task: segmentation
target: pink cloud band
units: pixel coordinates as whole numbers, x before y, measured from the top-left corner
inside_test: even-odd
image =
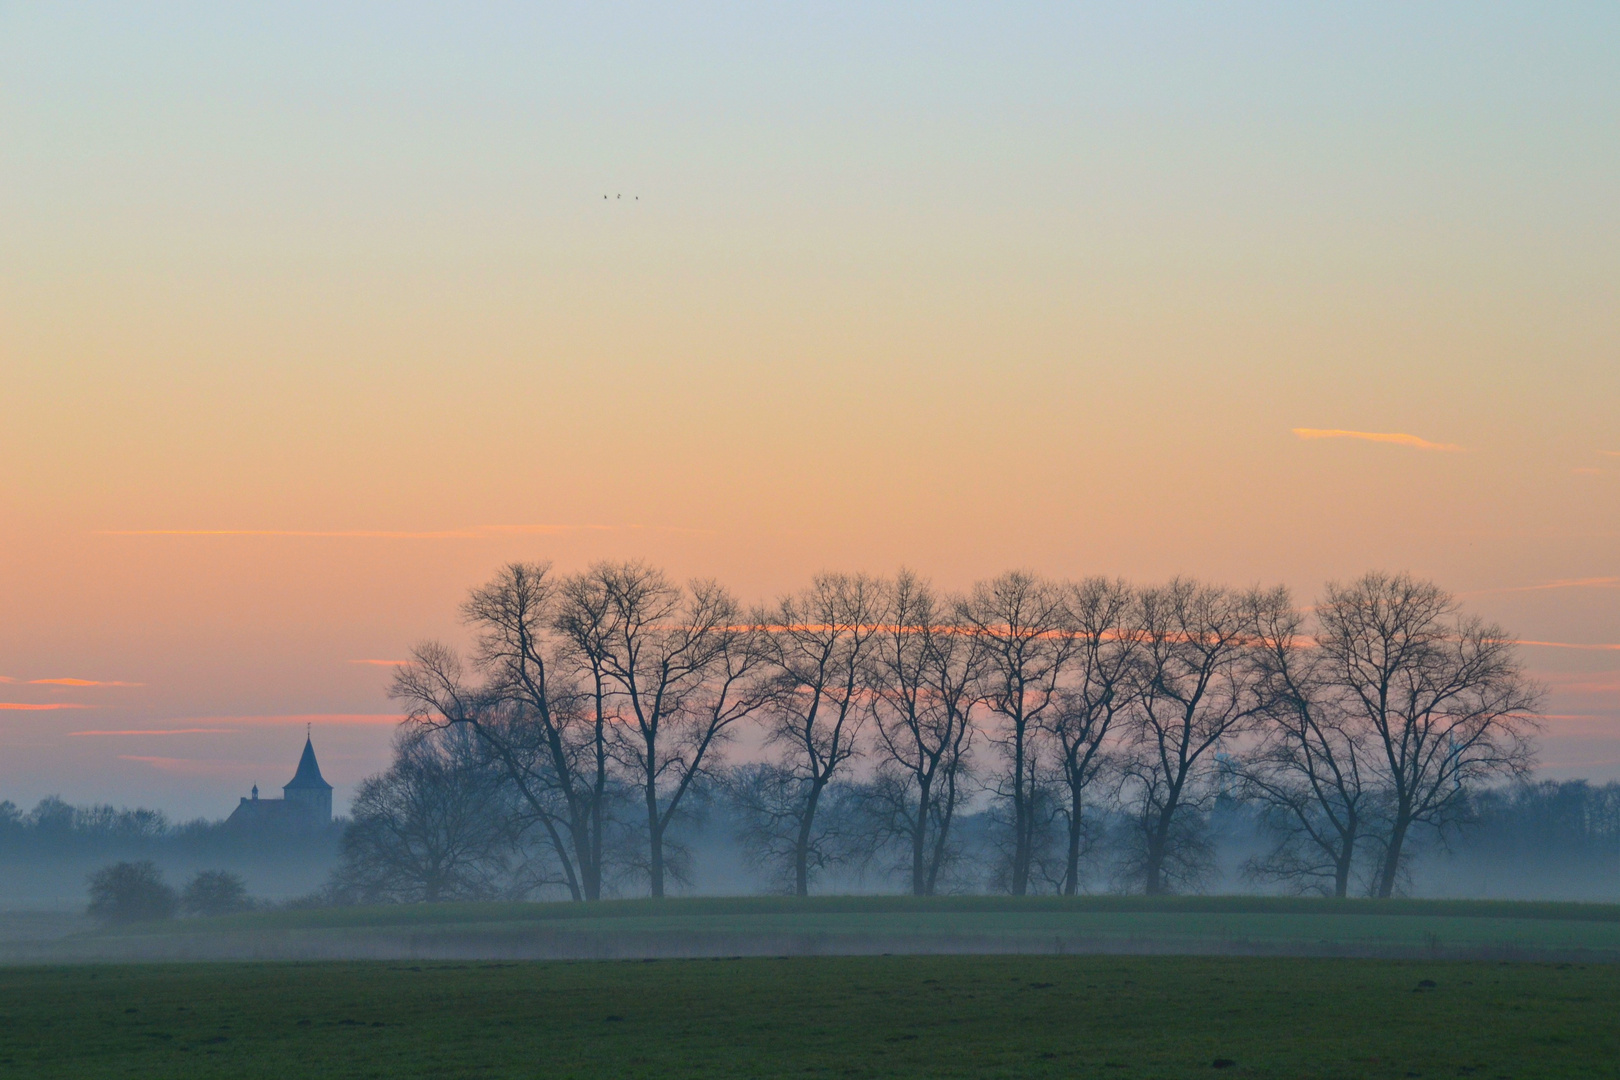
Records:
[[[1424,450],[1447,452],[1461,452],[1464,448],[1455,444],[1433,442],[1407,433],[1366,432],[1338,429],[1293,428],[1292,433],[1298,438],[1304,440],[1327,439],[1351,439],[1401,445]]]

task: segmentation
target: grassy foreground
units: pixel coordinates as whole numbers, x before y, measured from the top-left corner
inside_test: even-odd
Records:
[[[1620,967],[1595,965],[1231,957],[932,956],[770,958],[597,963],[443,964],[359,963],[84,966],[0,969],[0,1074],[9,1077],[760,1077],[783,1076],[898,1077],[1609,1077],[1620,1060]]]

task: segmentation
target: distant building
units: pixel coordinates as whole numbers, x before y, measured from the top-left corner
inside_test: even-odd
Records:
[[[255,784],[250,797],[243,797],[227,821],[230,826],[253,828],[297,829],[329,825],[332,818],[332,786],[322,778],[311,741],[308,736],[294,776],[283,788],[284,796],[280,799],[261,799]]]

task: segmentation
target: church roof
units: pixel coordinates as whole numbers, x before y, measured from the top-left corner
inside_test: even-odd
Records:
[[[306,736],[306,743],[295,774],[291,781],[284,786],[284,790],[293,789],[307,789],[311,788],[331,790],[332,786],[324,780],[321,774],[310,739]]]

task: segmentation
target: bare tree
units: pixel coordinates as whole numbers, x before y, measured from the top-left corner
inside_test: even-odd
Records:
[[[873,832],[869,799],[862,786],[834,779],[821,787],[812,817],[804,815],[814,781],[802,770],[784,761],[746,764],[726,772],[726,793],[738,826],[736,836],[741,845],[744,864],[765,872],[779,890],[797,895],[801,868],[806,881],[814,881],[823,871],[850,864],[863,864],[873,855],[878,838]]]
[[[1252,595],[1253,658],[1260,672],[1262,737],[1243,765],[1243,792],[1266,806],[1268,823],[1280,834],[1277,846],[1264,857],[1251,860],[1246,869],[1251,876],[1285,881],[1301,891],[1315,889],[1340,897],[1346,896],[1376,790],[1366,761],[1370,747],[1367,727],[1346,711],[1343,691],[1331,682],[1324,652],[1303,632],[1304,616],[1281,592]]]
[[[857,740],[867,712],[872,656],[881,610],[881,589],[874,580],[860,575],[818,575],[806,591],[783,599],[772,616],[767,635],[772,694],[766,717],[769,743],[779,748],[774,801],[779,826],[791,829],[792,886],[796,895],[806,896],[815,860],[816,818],[824,794],[842,766],[858,751]]]
[[[521,702],[504,693],[501,686],[469,686],[460,658],[445,645],[429,642],[418,645],[412,652],[412,662],[396,671],[390,694],[407,707],[406,722],[427,730],[445,730],[461,725],[473,730],[519,794],[525,809],[519,828],[538,824],[546,835],[573,900],[584,899],[573,857],[574,847],[564,838],[580,815],[572,811],[568,787],[555,765],[559,755],[568,761],[570,744],[558,738],[558,731]],[[569,706],[566,698],[553,715]]]
[[[575,765],[584,829],[575,834],[585,899],[600,899],[608,844],[610,784],[609,767],[614,712],[612,698],[614,691],[610,673],[613,601],[599,577],[587,572],[561,580],[552,626],[560,638],[553,657],[580,689],[574,700],[582,705],[580,750]]]
[[[584,693],[558,667],[578,667],[577,639],[561,650],[553,639],[558,618],[580,618],[577,601],[564,610],[557,581],[548,564],[513,563],[503,568],[489,583],[473,590],[461,613],[477,634],[473,659],[483,682],[470,685],[455,651],[434,642],[416,647],[411,664],[397,671],[390,694],[406,705],[408,719],[430,726],[469,725],[483,740],[518,790],[534,820],[546,830],[574,900],[601,898],[609,789],[607,773],[607,725],[605,688],[593,682],[594,693]]]
[[[957,610],[964,628],[978,638],[984,657],[980,696],[995,725],[989,735],[1002,752],[1007,767],[994,791],[1011,809],[1007,886],[1014,895],[1027,894],[1043,819],[1038,810],[1041,762],[1038,738],[1044,718],[1055,709],[1060,681],[1075,646],[1062,589],[1028,574],[1013,572],[976,585]]]
[[[1056,745],[1058,770],[1067,799],[1062,813],[1067,825],[1067,841],[1061,890],[1065,896],[1077,894],[1087,824],[1084,814],[1086,798],[1106,760],[1105,750],[1116,721],[1135,698],[1143,630],[1138,626],[1135,591],[1123,581],[1093,578],[1071,587],[1068,602],[1073,647],[1067,677],[1056,707],[1047,714],[1046,725]]]
[[[934,895],[952,853],[951,829],[963,792],[974,731],[971,719],[985,654],[976,635],[963,634],[946,620],[948,613],[927,584],[904,570],[885,587],[886,603],[880,618],[882,626],[873,643],[874,693],[870,702],[880,762],[869,796],[880,808],[879,827],[905,844],[911,891],[916,895]]]
[[[395,740],[395,758],[387,771],[361,782],[342,843],[342,862],[333,879],[336,890],[363,901],[424,902],[491,898],[501,893],[517,847],[505,778],[482,751],[475,732],[460,725],[449,728],[406,727]]]
[[[692,785],[714,766],[716,749],[728,738],[731,726],[760,710],[766,698],[759,677],[764,657],[757,625],[745,625],[737,603],[716,583],[703,581],[681,590],[657,570],[638,563],[598,564],[572,589],[585,598],[579,608],[593,617],[580,619],[582,647],[592,649],[616,698],[610,749],[640,789],[646,809],[647,867],[653,897],[665,896],[666,833]],[[604,600],[601,619],[594,618],[598,596]]]
[[[1208,781],[1205,759],[1222,741],[1245,731],[1261,705],[1258,690],[1259,670],[1251,658],[1248,611],[1254,604],[1235,592],[1178,578],[1167,585],[1145,591],[1140,600],[1141,653],[1144,664],[1143,677],[1129,717],[1131,752],[1124,774],[1135,789],[1140,848],[1137,870],[1147,895],[1166,893],[1172,885],[1191,885],[1204,870],[1208,854],[1188,818],[1214,797],[1214,788]]]
[[[1369,728],[1383,798],[1381,835],[1382,857],[1375,884],[1378,897],[1392,896],[1400,873],[1405,847],[1415,825],[1444,826],[1463,811],[1469,786],[1496,777],[1525,775],[1533,759],[1531,736],[1541,692],[1524,677],[1513,642],[1500,627],[1459,614],[1454,598],[1433,584],[1404,575],[1369,574],[1346,586],[1331,584],[1318,610],[1320,647],[1329,678],[1342,690],[1357,722]]]

